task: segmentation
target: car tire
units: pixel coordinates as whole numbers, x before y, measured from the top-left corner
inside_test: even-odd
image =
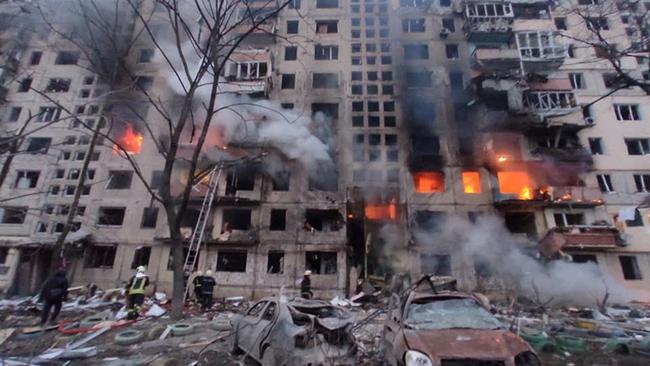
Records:
[[[144,332],[137,330],[128,330],[117,333],[115,336],[114,339],[115,344],[126,346],[131,345],[137,343],[144,337]]]
[[[183,336],[191,334],[194,330],[194,326],[192,324],[184,323],[178,323],[170,326],[172,335],[177,337],[179,336]]]

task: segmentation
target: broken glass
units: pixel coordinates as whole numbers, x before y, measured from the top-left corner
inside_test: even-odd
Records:
[[[453,298],[444,300],[435,300],[424,303],[412,303],[409,308],[406,321],[406,325],[415,329],[452,329],[456,328],[473,329],[496,329],[503,328],[501,323],[485,309],[472,299],[465,299]]]

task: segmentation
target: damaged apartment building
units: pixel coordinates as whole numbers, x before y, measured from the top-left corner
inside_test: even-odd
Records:
[[[259,298],[292,287],[306,269],[313,271],[312,284],[318,297],[353,292],[357,278],[380,277],[400,271],[456,276],[464,287],[472,288],[490,273],[476,260],[458,254],[459,243],[440,243],[435,235],[451,217],[473,222],[483,215],[499,215],[513,236],[534,247],[545,260],[591,261],[626,287],[647,291],[650,278],[650,213],[643,204],[650,191],[650,114],[648,96],[634,87],[612,93],[613,67],[599,55],[600,50],[576,41],[590,32],[587,23],[571,10],[600,6],[597,0],[526,1],[451,0],[292,0],[288,3],[250,0],[241,16],[264,17],[281,9],[247,37],[230,57],[222,78],[227,92],[280,103],[284,110],[313,116],[313,131],[326,126],[334,170],[314,164],[312,173],[285,159],[271,174],[262,161],[222,170],[197,268],[215,271],[218,296],[242,295]],[[57,255],[51,248],[66,215],[90,136],[73,125],[54,125],[31,135],[20,147],[28,154],[15,154],[0,190],[0,197],[18,197],[0,205],[0,286],[7,292],[25,294],[37,289]],[[94,152],[77,216],[79,259],[70,273],[75,284],[94,282],[107,289],[121,285],[138,265],[144,265],[159,290],[169,291],[173,277],[164,210],[152,201],[130,167],[106,142]],[[23,87],[23,83],[47,86],[72,109],[94,124],[101,107],[91,102],[98,92],[92,73],[79,73],[75,52],[45,46],[54,42],[55,34],[43,34],[10,51],[3,43],[3,61],[33,71],[29,80],[14,81],[3,72],[1,133],[19,129],[31,113],[41,112],[38,124],[64,113]],[[610,32],[619,47],[631,47],[645,34],[644,5],[620,2],[616,14],[593,21]],[[149,162],[141,169],[154,186],[163,164],[154,145],[140,131],[124,130],[123,138],[138,159]],[[166,88],[156,66],[154,46],[144,44],[133,50],[132,59],[149,88]],[[183,234],[189,239],[199,216],[206,186],[193,190],[191,207],[183,222]],[[627,56],[621,62],[626,71],[638,78],[647,77],[648,58]],[[17,28],[4,28],[1,40],[8,43]],[[243,23],[236,31],[245,34],[249,28]],[[8,155],[0,150],[0,162],[6,163]]]

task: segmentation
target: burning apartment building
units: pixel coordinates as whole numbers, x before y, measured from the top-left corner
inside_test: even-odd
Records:
[[[466,288],[475,288],[495,267],[460,250],[464,243],[440,241],[438,234],[450,220],[463,219],[472,223],[484,216],[500,216],[512,237],[544,259],[592,262],[627,289],[646,290],[650,276],[650,215],[643,203],[650,191],[648,96],[636,86],[616,91],[614,68],[602,58],[602,50],[581,43],[595,23],[586,22],[575,10],[603,6],[596,1],[581,1],[324,0],[250,1],[240,3],[240,19],[265,19],[252,32],[250,23],[242,20],[232,32],[247,35],[225,62],[220,89],[240,107],[235,114],[246,121],[211,129],[203,164],[212,172],[195,183],[181,231],[188,243],[203,214],[208,218],[196,268],[215,270],[218,296],[242,295],[257,298],[292,287],[305,270],[312,270],[314,290],[321,296],[354,292],[358,278],[381,277],[401,271],[455,276]],[[141,176],[156,190],[165,163],[154,140],[161,133],[135,120],[152,117],[144,102],[135,107],[127,91],[107,109],[101,98],[107,91],[96,75],[79,67],[80,52],[57,40],[58,34],[44,31],[12,43],[20,23],[2,28],[3,75],[1,120],[3,178],[0,188],[0,284],[6,293],[25,294],[36,290],[51,267],[60,263],[56,244],[75,198],[74,228],[64,243],[72,249],[70,274],[74,283],[118,287],[138,265],[145,265],[158,290],[170,290],[173,267],[165,211],[140,181]],[[138,88],[152,90],[164,99],[172,88],[155,44],[146,40],[136,42],[128,54]],[[619,2],[617,11],[598,19],[598,26],[607,28],[618,47],[634,47],[646,34],[642,5]],[[648,57],[628,55],[620,60],[625,71],[641,80],[647,75]],[[108,114],[119,115],[112,142],[87,132]],[[152,35],[168,26],[164,6],[151,3]],[[212,171],[211,160],[255,155],[261,158]],[[36,128],[12,151],[11,138],[26,125]],[[219,180],[208,212],[203,212],[210,179]],[[171,189],[179,195],[185,178],[183,169],[177,169]],[[22,6],[20,0],[2,5],[5,21]],[[80,172],[87,160],[85,185],[79,188]],[[136,25],[122,27],[133,35],[141,29]],[[70,114],[70,121],[47,124]],[[127,158],[138,162],[137,172]]]

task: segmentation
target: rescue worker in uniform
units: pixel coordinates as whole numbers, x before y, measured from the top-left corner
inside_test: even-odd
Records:
[[[204,276],[201,277],[200,282],[200,288],[201,294],[200,301],[202,310],[208,310],[212,308],[213,300],[213,295],[214,287],[216,286],[216,282],[213,277],[211,270],[207,270]]]
[[[69,284],[66,276],[66,272],[63,268],[59,268],[55,273],[44,285],[40,295],[39,300],[44,302],[41,319],[41,324],[43,327],[46,323],[51,310],[53,310],[50,320],[53,324],[58,315],[62,306],[62,302],[67,299],[68,289]]]
[[[201,280],[203,276],[203,272],[199,270],[195,272],[195,275],[192,281],[195,298],[197,303],[200,303],[202,294],[201,289]]]
[[[145,297],[145,289],[149,284],[149,279],[145,272],[145,266],[139,266],[136,273],[129,281],[126,286],[127,298],[127,305],[128,319],[132,320],[137,318],[139,314],[141,306],[143,305]]]
[[[310,277],[312,273],[310,270],[305,270],[303,278],[300,284],[301,290],[301,297],[306,298],[304,299],[309,299],[313,298],[313,293],[311,290],[311,281]]]

